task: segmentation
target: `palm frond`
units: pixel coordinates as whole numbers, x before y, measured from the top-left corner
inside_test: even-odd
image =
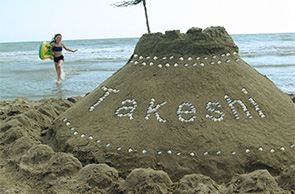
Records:
[[[145,0],[132,0],[130,1],[125,1],[112,4],[116,7],[126,7],[139,4],[140,3]]]

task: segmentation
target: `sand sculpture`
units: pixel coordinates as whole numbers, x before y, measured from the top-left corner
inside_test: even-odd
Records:
[[[139,41],[133,54],[127,64],[66,112],[58,118],[46,136],[46,142],[57,151],[70,152],[81,161],[84,165],[92,163],[105,163],[112,167],[116,168],[123,177],[136,168],[149,168],[163,170],[168,173],[173,181],[178,180],[186,174],[199,173],[209,176],[218,183],[228,181],[236,174],[250,172],[259,169],[267,169],[270,173],[277,175],[285,168],[295,163],[295,122],[294,117],[295,107],[291,100],[267,78],[258,72],[240,58],[238,48],[230,36],[223,27],[212,27],[204,30],[197,28],[192,28],[185,34],[175,31],[168,31],[164,34],[159,33],[143,35]]]

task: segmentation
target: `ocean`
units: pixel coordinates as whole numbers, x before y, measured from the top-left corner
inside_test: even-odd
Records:
[[[38,55],[40,43],[44,41],[26,42],[0,43],[0,100],[12,100],[19,97],[26,97],[32,100],[37,100],[45,98],[66,98],[74,96],[82,96],[98,87],[101,83],[126,64],[129,58],[132,54],[139,38],[119,38],[115,39],[70,40],[63,40],[63,42],[69,49],[78,49],[78,52],[72,53],[64,51],[65,60],[63,65],[64,77],[60,86],[55,85],[57,77],[53,61],[49,60],[40,60]],[[265,75],[279,87],[283,92],[290,93],[295,93],[295,33],[276,33],[272,34],[237,34],[231,35],[235,42],[239,48],[239,55],[249,64],[262,74]],[[50,40],[43,40],[48,42]]]

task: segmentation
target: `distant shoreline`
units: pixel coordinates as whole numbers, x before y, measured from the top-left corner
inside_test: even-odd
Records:
[[[53,99],[62,99],[62,100],[74,98],[78,97],[82,97],[82,98],[86,96],[88,93],[83,96],[73,96],[65,98],[50,97],[46,98],[48,97],[37,99],[31,99],[27,97],[16,97],[12,99],[8,100],[0,100],[0,102],[8,102],[20,99],[24,99],[30,101],[41,101]],[[284,93],[286,94],[292,99],[295,104],[295,93]]]

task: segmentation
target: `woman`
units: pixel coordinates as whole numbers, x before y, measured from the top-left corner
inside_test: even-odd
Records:
[[[62,72],[61,67],[64,61],[64,57],[62,53],[62,50],[63,48],[68,51],[73,52],[73,53],[77,51],[77,48],[76,50],[72,50],[68,48],[62,43],[61,44],[62,36],[61,34],[56,34],[50,43],[53,47],[53,52],[54,62],[58,78],[57,82],[56,82],[59,86],[61,79],[61,74]]]

